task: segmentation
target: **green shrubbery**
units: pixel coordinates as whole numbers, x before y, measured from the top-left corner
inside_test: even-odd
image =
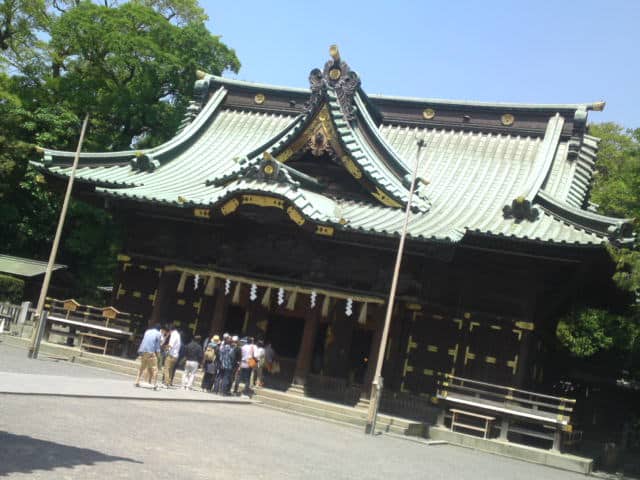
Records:
[[[12,303],[20,303],[22,299],[25,284],[24,281],[7,275],[0,274],[0,301],[6,301]]]

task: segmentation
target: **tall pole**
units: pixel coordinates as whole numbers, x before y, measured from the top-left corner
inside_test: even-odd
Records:
[[[421,159],[421,153],[426,141],[421,138],[417,140],[416,161],[412,177],[406,208],[395,265],[388,301],[383,331],[377,358],[376,368],[372,385],[368,414],[367,423],[365,427],[365,433],[375,434],[375,428],[377,417],[383,386],[382,370],[394,305],[398,279],[402,260],[408,224],[411,213],[411,206],[419,167]]]
[[[31,343],[28,354],[29,358],[33,358],[34,354],[37,350],[36,345],[42,336],[41,330],[45,327],[43,320],[47,319],[42,315],[50,281],[57,254],[61,236],[66,217],[80,154],[88,122],[89,114],[86,114],[82,126],[80,136],[69,177],[60,215],[45,274],[35,314],[35,319],[38,323],[32,334]]]

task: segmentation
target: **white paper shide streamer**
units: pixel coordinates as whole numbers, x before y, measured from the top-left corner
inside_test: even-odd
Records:
[[[352,298],[348,298],[346,302],[345,313],[346,315],[350,317],[353,313],[353,300]]]
[[[317,293],[316,291],[312,291],[310,295],[310,308],[313,309],[315,308],[317,300]]]
[[[285,293],[284,288],[283,289],[282,287],[278,289],[277,298],[278,305],[282,305],[284,302],[285,297]]]

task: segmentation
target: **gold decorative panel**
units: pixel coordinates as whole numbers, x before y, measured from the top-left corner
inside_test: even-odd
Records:
[[[334,232],[334,228],[329,226],[317,225],[316,230],[316,234],[327,236],[333,236]]]
[[[297,224],[298,225],[303,225],[305,222],[305,220],[301,213],[295,208],[291,206],[287,208],[287,213],[293,222]]]
[[[200,218],[204,218],[209,219],[211,215],[210,209],[206,208],[195,208],[193,213],[195,217]]]
[[[284,200],[278,198],[266,196],[258,195],[242,195],[241,200],[243,205],[254,205],[262,207],[273,207],[277,208],[284,209]]]
[[[239,200],[234,198],[225,203],[221,208],[221,211],[223,215],[228,215],[234,212],[235,212],[239,205]]]

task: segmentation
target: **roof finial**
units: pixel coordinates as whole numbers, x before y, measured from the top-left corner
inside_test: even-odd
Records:
[[[337,62],[340,60],[340,55],[338,46],[336,44],[332,44],[329,49],[329,53],[333,60]]]
[[[593,105],[591,106],[594,111],[603,111],[606,105],[606,102],[603,100],[591,104]]]

